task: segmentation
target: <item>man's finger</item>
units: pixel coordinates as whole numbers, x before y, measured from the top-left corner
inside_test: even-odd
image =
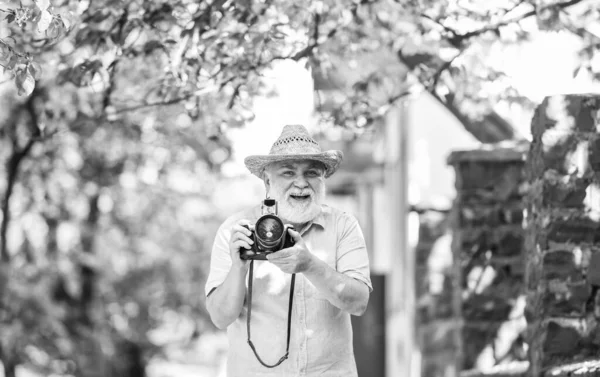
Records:
[[[267,259],[270,260],[278,260],[287,258],[295,252],[289,248],[287,248],[267,255]]]
[[[247,224],[245,224],[239,223],[233,226],[232,231],[235,232],[239,232],[244,234],[247,236],[251,236],[252,232],[247,228],[242,225],[246,225],[250,226],[249,221],[245,220],[242,220],[249,223]]]
[[[234,236],[233,238],[234,242],[238,240],[241,240],[246,242],[251,245],[251,244],[255,243],[254,242],[251,238],[244,234],[240,232],[237,232]]]
[[[291,228],[289,228],[288,231],[289,233],[297,244],[299,242],[303,239],[302,238],[300,234],[300,233],[295,230]]]
[[[233,242],[233,245],[238,248],[242,248],[250,250],[251,248],[250,244],[247,242],[243,240],[235,240],[237,241]]]

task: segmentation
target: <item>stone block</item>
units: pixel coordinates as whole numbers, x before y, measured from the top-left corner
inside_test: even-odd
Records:
[[[462,252],[463,261],[477,254],[486,253],[487,251],[491,252],[491,256],[511,257],[516,256],[520,256],[523,254],[524,232],[520,225],[512,225],[510,226],[478,228],[467,228],[461,229]]]
[[[575,169],[583,173],[591,167],[586,158],[581,158],[583,154],[589,154],[590,142],[597,136],[598,130],[596,126],[598,119],[598,98],[591,95],[571,95],[567,96],[557,96],[546,98],[536,110],[532,123],[532,131],[533,139],[530,151],[530,160],[528,164],[534,174],[541,174],[549,169],[553,169],[562,174],[567,174]]]
[[[419,298],[417,307],[420,323],[425,324],[440,320],[449,320],[455,317],[453,298],[450,294],[446,295],[438,295],[428,294],[430,295],[425,295]]]
[[[556,250],[544,254],[542,272],[544,279],[548,280],[557,279],[564,281],[570,280],[571,281],[577,281],[583,279],[583,273],[581,263],[577,261],[577,256],[573,251],[567,250]]]
[[[458,377],[457,365],[456,364],[457,360],[456,349],[447,349],[449,350],[441,351],[436,353],[423,355],[422,362],[421,375],[425,377]]]
[[[497,274],[493,281],[484,289],[476,293],[472,292],[467,296],[463,297],[462,308],[463,317],[467,320],[479,321],[483,320],[498,321],[503,321],[507,319],[517,297],[524,293],[524,286],[522,277],[506,275],[504,271],[494,271]]]
[[[542,194],[543,196],[543,205],[558,208],[562,207],[567,208],[580,208],[584,206],[585,199],[587,194],[586,190],[591,182],[589,178],[583,178],[573,177],[573,178],[550,180],[545,180]]]
[[[584,282],[574,283],[570,283],[562,281],[553,281],[548,283],[548,286],[543,295],[542,301],[544,310],[542,314],[553,317],[573,317],[578,318],[586,315],[586,305],[592,292],[589,285]]]
[[[477,322],[471,321],[465,321],[462,331],[463,346],[464,354],[462,369],[470,369],[474,367],[477,359],[486,346],[493,343],[497,336],[500,327],[504,321],[483,321]]]
[[[496,243],[496,253],[492,248],[493,255],[503,256],[504,257],[519,256],[523,254],[524,236],[523,232],[519,231],[520,232],[509,232],[501,233],[497,234]]]
[[[559,365],[563,363],[583,360],[598,355],[600,351],[600,345],[594,344],[595,334],[598,326],[592,323],[586,323],[583,319],[578,321],[556,320],[550,320],[544,327],[543,334],[544,339],[542,347],[542,364],[547,367]]]
[[[600,172],[600,135],[592,140],[589,145],[589,151],[588,160],[590,167],[594,173],[599,174]],[[595,176],[598,178],[598,175]]]
[[[457,174],[461,177],[456,181],[460,184],[457,188],[458,192],[469,191],[474,189],[495,190],[501,186],[506,190],[510,191],[517,188],[518,184],[524,179],[523,170],[523,162],[507,161],[509,162],[485,161],[466,161],[457,164]]]
[[[591,285],[600,287],[600,252],[595,252],[590,255],[587,277],[588,283]]]
[[[598,236],[598,232],[600,232],[600,223],[588,218],[576,216],[550,220],[547,231],[547,239],[549,242],[562,243],[594,243]]]
[[[512,299],[516,297],[508,298],[500,297],[494,294],[480,294],[476,295],[473,295],[463,301],[463,316],[466,321],[484,320],[489,321],[497,321],[501,322],[507,319],[512,307]]]
[[[499,203],[494,205],[482,206],[463,206],[460,210],[460,226],[469,228],[482,227],[491,227],[514,224],[519,225],[523,222],[523,205],[520,201],[516,203]]]
[[[456,319],[450,319],[452,320],[435,321],[422,326],[420,330],[420,336],[423,353],[432,354],[445,351],[449,349],[455,349],[457,345],[458,336],[460,329],[460,322]]]

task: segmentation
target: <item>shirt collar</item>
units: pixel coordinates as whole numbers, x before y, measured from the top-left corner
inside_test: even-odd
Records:
[[[323,228],[325,227],[325,218],[327,209],[326,206],[322,205],[321,205],[321,209],[319,213],[316,218],[312,220],[310,224],[313,224],[318,225]]]

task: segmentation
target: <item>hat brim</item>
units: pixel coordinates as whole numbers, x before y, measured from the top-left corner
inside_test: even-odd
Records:
[[[296,154],[274,155],[257,155],[249,156],[244,159],[244,163],[251,173],[262,179],[264,171],[267,165],[276,162],[296,160],[304,160],[317,161],[322,163],[326,166],[325,178],[329,177],[335,173],[343,159],[343,153],[338,150],[330,150],[316,154]]]

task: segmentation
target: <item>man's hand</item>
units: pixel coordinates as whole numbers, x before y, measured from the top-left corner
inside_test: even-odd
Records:
[[[267,255],[267,259],[278,267],[283,271],[287,273],[301,273],[307,271],[313,263],[315,257],[309,250],[301,236],[300,233],[292,229],[287,229],[289,233],[295,241],[295,245]]]
[[[240,251],[242,248],[247,249],[251,249],[251,245],[254,243],[250,237],[253,233],[243,225],[249,226],[251,225],[250,220],[242,219],[235,223],[231,230],[232,232],[229,243],[230,254],[232,262],[232,268],[236,268],[240,269],[248,267],[248,261],[240,258]],[[252,250],[247,253],[253,254]]]

